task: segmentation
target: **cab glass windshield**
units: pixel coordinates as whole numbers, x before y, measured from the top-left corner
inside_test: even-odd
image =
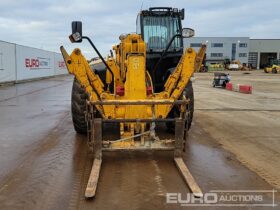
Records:
[[[169,17],[171,16],[166,17],[158,16],[145,16],[144,18],[143,16],[143,21],[144,41],[146,42],[147,46],[147,50],[160,51],[164,50],[166,47],[168,43],[174,35],[180,33],[179,18],[175,17]],[[180,50],[180,38],[175,38],[170,48],[169,47],[169,51]]]

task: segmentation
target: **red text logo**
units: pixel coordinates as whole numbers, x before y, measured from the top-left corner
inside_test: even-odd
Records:
[[[25,66],[28,68],[39,68],[39,59],[32,59],[26,58],[25,61]]]
[[[63,61],[59,61],[58,64],[59,68],[65,68],[65,62]]]

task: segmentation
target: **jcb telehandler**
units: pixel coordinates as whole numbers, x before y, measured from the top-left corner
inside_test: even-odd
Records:
[[[175,163],[195,196],[203,196],[201,191],[182,159],[186,138],[186,134],[191,125],[194,106],[193,88],[190,79],[195,69],[200,67],[207,46],[203,45],[198,54],[191,48],[184,50],[183,45],[183,38],[194,36],[194,30],[187,28],[182,28],[181,22],[184,18],[184,9],[180,10],[176,8],[164,7],[158,7],[140,11],[137,20],[136,33],[128,34],[122,34],[118,45],[113,46],[114,53],[112,52],[105,61],[90,39],[82,34],[82,22],[72,22],[72,33],[69,37],[72,42],[80,42],[86,38],[102,61],[104,68],[95,66],[91,68],[79,48],[75,48],[69,57],[65,49],[61,46],[61,51],[69,72],[75,75],[72,92],[72,116],[75,129],[78,133],[87,133],[89,149],[94,153],[94,162],[85,194],[87,198],[95,196],[102,159],[102,151],[139,150],[173,150]],[[107,140],[102,138],[102,127],[103,123],[115,123],[119,124],[120,139],[114,140]],[[175,131],[175,139],[159,139],[155,132],[156,122],[165,122],[169,130]]]

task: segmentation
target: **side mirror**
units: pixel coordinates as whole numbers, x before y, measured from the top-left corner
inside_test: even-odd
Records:
[[[185,9],[184,8],[180,10],[180,14],[181,20],[184,20],[185,16]]]
[[[183,28],[182,31],[182,37],[185,38],[189,38],[194,36],[195,34],[195,33],[194,29],[188,28]]]
[[[69,37],[70,41],[73,42],[82,42],[82,22],[80,21],[73,21],[72,24],[72,33]]]

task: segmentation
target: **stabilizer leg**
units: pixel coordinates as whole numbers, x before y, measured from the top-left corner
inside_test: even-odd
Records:
[[[95,196],[98,182],[101,167],[102,159],[102,120],[100,119],[95,119],[93,120],[92,131],[92,135],[94,147],[94,160],[90,176],[88,182],[87,187],[85,193],[85,197],[87,198],[91,198]]]
[[[201,197],[203,196],[202,192],[200,188],[191,174],[189,170],[184,162],[182,158],[182,154],[184,145],[184,132],[185,124],[184,120],[180,119],[176,119],[175,130],[175,141],[174,160],[176,165],[178,169],[183,177],[184,180],[191,190],[195,197]]]

